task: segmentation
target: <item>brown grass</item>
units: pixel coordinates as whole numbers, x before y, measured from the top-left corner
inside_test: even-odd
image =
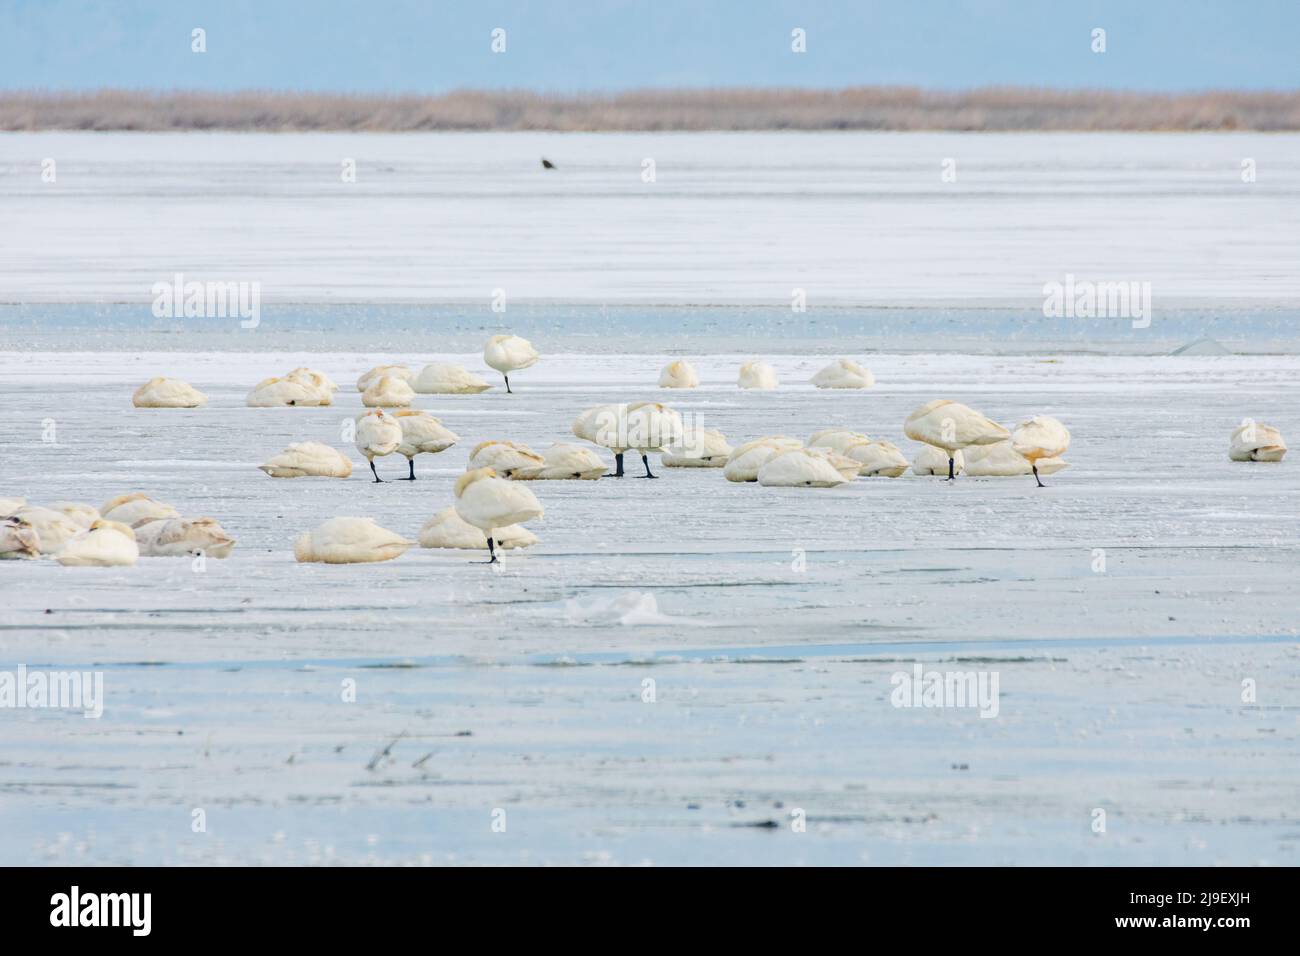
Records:
[[[373,96],[252,91],[234,93],[103,91],[66,93],[38,91],[0,92],[0,130],[87,130],[426,131],[449,130],[657,131],[741,130],[934,130],[985,131],[1052,130],[1300,130],[1300,92],[1207,92],[1182,94],[994,88],[960,92],[929,92],[914,88],[864,87],[839,90],[749,89],[647,90],[612,94],[552,95],[518,91],[459,91],[437,96]]]

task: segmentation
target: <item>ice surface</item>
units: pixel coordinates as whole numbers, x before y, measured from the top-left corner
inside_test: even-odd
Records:
[[[890,305],[999,303],[1037,309],[1044,283],[1072,274],[1092,281],[1150,281],[1157,309],[1188,303],[1300,305],[1300,134],[777,133],[657,134],[170,134],[0,133],[0,301],[150,301],[150,287],[180,271],[190,279],[260,281],[264,299],[280,302],[488,301],[501,288],[512,302],[619,303],[791,303],[793,288],[805,289],[809,302]],[[357,182],[342,182],[342,160],[357,161]],[[57,182],[42,181],[42,159],[57,162]],[[945,160],[955,161],[956,182],[941,179]],[[641,178],[646,159],[655,160],[655,182]],[[1255,181],[1241,180],[1245,159],[1255,163]],[[542,154],[560,167],[543,171]]]
[[[418,482],[370,484],[341,429],[362,407],[349,382],[377,363],[456,360],[496,381],[475,354],[428,352],[0,352],[0,494],[95,503],[135,489],[220,521],[239,542],[230,560],[145,559],[127,569],[63,568],[49,561],[0,564],[0,670],[44,664],[104,668],[107,703],[100,721],[61,711],[0,711],[0,857],[9,862],[214,862],[1295,863],[1300,688],[1300,483],[1293,463],[1230,463],[1227,436],[1247,416],[1291,430],[1300,418],[1300,356],[870,355],[876,389],[832,394],[806,385],[825,356],[767,353],[784,386],[772,393],[736,389],[737,355],[689,355],[704,385],[687,393],[653,387],[667,354],[548,353],[541,362],[511,379],[518,393],[416,398],[463,438],[450,452],[417,459]],[[966,402],[1008,425],[1037,412],[1061,418],[1074,435],[1069,467],[1036,490],[1031,479],[862,479],[836,490],[777,489],[727,483],[717,469],[657,469],[661,480],[536,483],[547,517],[533,527],[542,543],[489,569],[478,554],[414,550],[389,564],[331,567],[293,563],[291,539],[329,515],[362,514],[408,536],[441,507],[476,441],[504,437],[544,449],[590,404],[659,399],[738,440],[843,425],[915,450],[900,428],[911,408],[940,395]],[[891,707],[890,676],[920,660],[941,669],[998,671],[1002,714]],[[248,409],[242,400],[251,384],[307,363],[343,384],[333,408]],[[255,464],[296,440],[323,440],[349,453],[358,467],[350,480],[270,480]],[[129,395],[149,376],[180,376],[211,396],[203,410],[134,410]],[[207,810],[208,833],[190,831],[192,809]],[[1090,831],[1093,809],[1107,809],[1107,833]],[[507,832],[492,832],[492,809],[507,810]],[[807,811],[808,832],[790,830],[794,808]],[[380,459],[380,474],[397,478],[405,463]],[[1244,679],[1257,682],[1258,702],[1242,703]],[[340,699],[346,679],[357,681],[356,703]]]

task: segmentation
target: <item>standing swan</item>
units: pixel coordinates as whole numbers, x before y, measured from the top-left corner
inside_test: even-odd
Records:
[[[484,350],[484,361],[490,367],[503,374],[508,394],[512,393],[508,376],[509,372],[528,368],[537,362],[539,354],[532,344],[525,339],[512,335],[496,335],[489,339]]]
[[[356,425],[355,446],[368,460],[375,482],[381,482],[374,465],[374,458],[391,454],[399,448],[403,439],[403,429],[396,419],[381,408],[377,408],[357,418]]]
[[[1057,419],[1047,416],[1035,416],[1016,427],[1011,439],[1013,450],[1029,461],[1038,487],[1044,487],[1039,475],[1038,462],[1042,459],[1056,459],[1068,449],[1071,438],[1069,431]]]
[[[401,429],[402,441],[397,450],[408,459],[409,471],[408,478],[398,480],[416,480],[414,473],[414,456],[421,453],[434,454],[444,451],[459,441],[459,436],[442,425],[441,421],[425,410],[403,410],[394,415]]]
[[[543,508],[533,493],[523,485],[500,478],[492,468],[479,468],[467,472],[458,479],[455,486],[455,511],[462,519],[485,533],[490,557],[489,564],[498,562],[494,544],[494,530],[510,525],[520,524],[544,516]]]
[[[911,439],[945,450],[948,454],[949,480],[955,480],[955,453],[969,446],[990,444],[1010,438],[1008,430],[965,405],[947,400],[935,400],[915,410],[905,421],[904,432]]]

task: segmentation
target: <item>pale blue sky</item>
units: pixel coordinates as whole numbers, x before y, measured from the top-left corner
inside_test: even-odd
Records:
[[[1181,90],[1213,88],[1300,88],[1300,0],[804,0],[315,0],[0,0],[0,88],[288,89],[379,92],[511,87],[563,91],[689,86],[836,86],[882,84],[961,88],[994,84]],[[797,26],[808,30],[808,53],[790,53],[790,30]],[[1108,52],[1098,56],[1088,48],[1092,27],[1107,29]],[[493,56],[488,47],[493,27],[507,29],[507,53]],[[207,30],[208,53],[190,53],[190,30],[197,26]]]

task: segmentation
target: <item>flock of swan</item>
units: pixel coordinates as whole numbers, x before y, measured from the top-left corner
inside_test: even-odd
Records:
[[[425,522],[414,542],[363,517],[334,517],[296,538],[292,549],[298,562],[357,563],[391,560],[413,547],[488,551],[488,564],[499,562],[497,551],[526,547],[539,540],[522,525],[543,516],[543,507],[527,482],[625,477],[625,454],[639,455],[646,479],[654,479],[648,455],[658,453],[665,468],[720,468],[725,480],[771,487],[831,488],[859,478],[898,478],[910,467],[914,474],[941,476],[1033,476],[1036,482],[1064,468],[1071,433],[1058,419],[1037,414],[1009,429],[965,405],[940,398],[915,409],[903,423],[903,433],[923,447],[910,463],[896,444],[842,428],[822,429],[803,441],[782,435],[760,436],[733,447],[719,430],[687,426],[679,413],[658,401],[599,405],[583,411],[573,423],[571,433],[588,445],[558,441],[542,453],[510,440],[483,440],[471,452],[466,470],[454,484],[454,502]],[[0,498],[0,559],[49,557],[69,567],[133,565],[139,556],[229,555],[236,541],[211,517],[184,517],[174,506],[134,492],[114,498],[97,508],[76,501],[33,506],[23,498]],[[395,454],[408,460],[406,480],[416,480],[415,457],[442,453],[461,439],[429,412],[409,408],[416,394],[475,394],[493,386],[459,365],[434,363],[417,373],[402,365],[377,366],[361,376],[356,386],[366,410],[354,420],[356,449],[367,461],[375,483],[382,483],[375,461]],[[338,385],[320,371],[303,367],[256,384],[245,400],[250,407],[331,406]],[[271,478],[349,478],[352,460],[329,444],[307,441],[293,443],[258,467]],[[1247,420],[1231,436],[1229,455],[1233,461],[1279,462],[1287,448],[1277,428]],[[179,378],[156,377],[135,390],[132,403],[139,408],[200,408],[208,397]],[[516,335],[496,335],[484,346],[484,364],[501,374],[510,394],[509,374],[531,367],[541,357],[531,343]],[[861,389],[874,386],[873,373],[850,359],[837,359],[811,378],[818,388]],[[780,386],[771,364],[752,361],[742,364],[736,384],[745,389],[770,390]],[[665,389],[698,388],[700,376],[687,360],[675,360],[662,369],[658,384]],[[605,460],[590,445],[613,452],[615,470],[609,474]]]

